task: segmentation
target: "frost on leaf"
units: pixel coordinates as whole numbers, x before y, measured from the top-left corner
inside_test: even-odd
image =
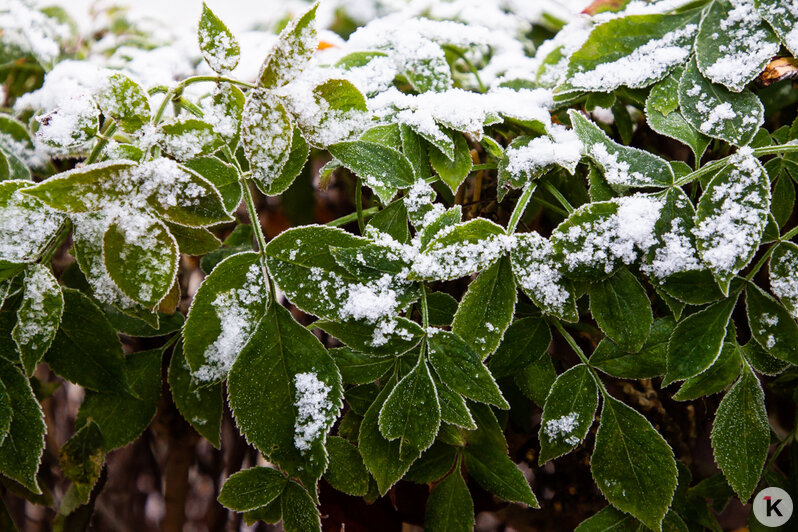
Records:
[[[500,174],[506,173],[509,180],[516,187],[521,186],[528,181],[537,178],[553,165],[559,165],[573,174],[581,159],[583,146],[575,131],[556,124],[551,124],[547,129],[549,134],[530,139],[522,137],[513,141],[505,152],[505,159],[500,163]]]
[[[166,153],[181,161],[186,161],[202,155],[208,155],[220,148],[223,143],[222,139],[217,135],[213,126],[207,122],[192,118],[181,119],[165,124],[161,127],[162,133],[159,143]]]
[[[237,66],[240,58],[240,47],[236,39],[226,26],[204,3],[203,11],[198,28],[199,45],[204,58],[213,71],[223,75],[227,74]]]
[[[319,380],[316,374],[311,372],[299,373],[294,376],[295,396],[295,403],[296,413],[294,443],[297,449],[303,453],[310,450],[313,442],[326,433],[330,418],[334,416],[338,409],[328,398],[332,387]]]
[[[36,120],[39,124],[39,128],[36,133],[37,138],[49,145],[62,150],[70,150],[81,146],[92,140],[99,128],[99,112],[94,102],[89,98],[70,98],[62,101],[60,106],[54,110],[42,116],[37,116]]]
[[[703,134],[726,141],[733,145],[746,145],[752,140],[764,119],[764,108],[758,97],[747,89],[735,94],[722,86],[714,84],[704,78],[693,59],[684,71],[679,86],[679,105],[686,120]]]
[[[252,91],[249,96],[245,106],[241,128],[241,142],[250,164],[253,178],[259,182],[264,190],[277,177],[288,160],[293,138],[293,124],[290,116],[282,104],[265,91]]]
[[[524,292],[538,305],[546,312],[571,321],[575,321],[576,315],[575,304],[570,283],[564,279],[554,259],[554,251],[551,242],[534,232],[516,235],[516,241],[510,250],[512,269],[518,283]]]
[[[776,249],[771,257],[769,267],[770,283],[772,291],[781,301],[788,310],[793,318],[798,319],[798,246],[790,242],[782,242]]]
[[[758,0],[759,13],[770,25],[775,31],[783,43],[793,55],[798,55],[798,0]]]
[[[141,86],[123,74],[119,73],[113,73],[98,88],[95,98],[103,114],[115,120],[124,131],[133,132],[139,129],[144,125],[149,122],[151,113],[148,96]]]
[[[30,266],[25,280],[23,301],[17,312],[17,322],[12,332],[13,338],[19,350],[26,371],[30,373],[35,365],[48,349],[58,331],[64,304],[60,286],[48,267],[38,264]]]
[[[674,174],[669,164],[663,159],[645,151],[621,145],[613,141],[597,126],[588,120],[580,112],[570,110],[569,114],[577,136],[582,143],[585,155],[601,168],[606,181],[612,186],[631,187],[666,186],[673,182]]]
[[[619,87],[643,88],[665,76],[671,68],[683,63],[689,56],[693,41],[698,29],[693,15],[637,15],[608,21],[595,28],[582,48],[572,55],[569,67],[569,76],[560,90],[582,90],[592,92],[609,92]],[[622,40],[617,39],[618,33],[626,37]]]
[[[259,86],[270,88],[282,86],[296,76],[310,59],[317,46],[318,41],[315,16],[318,4],[314,4],[303,16],[293,18],[280,34],[276,43],[263,63],[259,76]]]
[[[749,262],[758,248],[765,227],[770,206],[770,190],[768,176],[750,148],[741,148],[733,158],[730,165],[717,174],[710,182],[703,193],[697,209],[696,226],[693,231],[697,239],[697,247],[704,263],[712,270],[725,292],[733,276]]]
[[[582,440],[577,436],[572,434],[573,430],[579,427],[578,423],[579,417],[578,413],[573,412],[556,419],[548,420],[543,427],[544,432],[550,440],[561,439],[566,443],[573,446],[577,445]]]
[[[646,257],[646,262],[641,266],[641,270],[655,279],[661,280],[678,273],[702,269],[704,267],[699,258],[692,232],[694,225],[694,218],[695,212],[689,199],[681,189],[675,188],[668,191],[663,200],[663,206],[660,218],[657,222],[655,228],[656,237],[658,241],[649,251]]]
[[[35,199],[22,193],[20,189],[32,185],[27,181],[6,181],[0,184],[0,259],[12,262],[27,262],[35,259],[37,253],[41,251],[47,244],[61,225],[64,217]]]
[[[779,43],[772,31],[760,16],[753,0],[732,0],[712,3],[702,22],[696,45],[696,56],[698,67],[711,81],[721,84],[735,92],[739,92],[755,77],[761,72],[765,65],[779,51]]]
[[[662,201],[653,196],[637,194],[631,196],[619,198],[606,202],[591,203],[579,208],[553,232],[552,239],[558,260],[562,260],[565,273],[574,278],[602,278],[611,274],[623,264],[631,264],[656,243],[655,228],[662,206]]]

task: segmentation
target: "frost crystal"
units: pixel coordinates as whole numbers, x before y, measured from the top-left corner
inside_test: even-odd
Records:
[[[334,406],[328,398],[332,387],[319,380],[315,372],[297,373],[294,378],[295,391],[295,400],[294,405],[297,411],[295,425],[294,446],[304,454],[311,449],[312,444],[323,434],[334,411]]]
[[[653,259],[650,264],[641,265],[642,270],[655,278],[662,279],[676,273],[701,269],[702,265],[698,259],[697,252],[683,223],[680,218],[674,218],[671,222],[671,230],[662,235],[662,245],[656,248]]]
[[[580,437],[570,434],[578,427],[579,413],[572,412],[557,419],[549,420],[544,424],[544,432],[549,439],[552,440],[559,438],[569,445],[576,446],[580,441]]]
[[[562,284],[562,277],[553,258],[553,247],[550,241],[535,233],[526,233],[517,235],[517,245],[512,248],[512,264],[514,273],[521,287],[546,308],[552,309],[556,312],[562,312],[569,298],[569,294]]]
[[[48,207],[35,202],[18,190],[12,192],[5,206],[0,199],[0,260],[6,260],[12,262],[24,262],[30,260],[45,246],[61,224],[64,217]],[[14,186],[10,183],[5,183],[5,187]]]
[[[506,152],[508,159],[507,171],[514,175],[529,174],[533,175],[551,165],[556,164],[568,169],[572,173],[581,159],[582,145],[574,131],[559,125],[554,124],[549,127],[550,136],[543,136],[535,138],[526,145],[516,148],[508,148]]]
[[[778,261],[772,259],[770,267],[770,282],[773,293],[784,302],[787,309],[791,311],[792,317],[798,319],[798,253],[785,253],[778,257]]]

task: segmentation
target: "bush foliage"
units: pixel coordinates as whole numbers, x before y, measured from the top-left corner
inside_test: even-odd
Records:
[[[573,452],[585,453],[596,487],[610,505],[580,524],[578,530],[719,530],[716,515],[732,496],[746,504],[759,486],[791,486],[776,460],[794,437],[796,425],[768,419],[763,382],[792,402],[798,362],[798,231],[793,214],[798,165],[796,94],[788,80],[796,70],[798,7],[775,0],[600,2],[566,24],[550,15],[530,21],[514,13],[518,34],[489,29],[461,14],[394,12],[360,26],[339,11],[335,34],[317,27],[317,4],[285,21],[254,80],[235,75],[243,49],[224,23],[205,6],[196,34],[205,65],[172,85],[148,85],[101,40],[81,42],[63,11],[38,10],[15,0],[0,14],[5,111],[0,120],[0,470],[14,490],[35,501],[47,501],[54,467],[71,483],[55,502],[61,527],[94,502],[106,454],[134,441],[149,427],[164,392],[195,431],[218,448],[226,401],[240,432],[268,463],[229,475],[217,498],[225,507],[292,532],[320,530],[319,479],[346,494],[374,502],[401,480],[430,485],[424,528],[432,532],[472,530],[476,486],[503,500],[538,508],[538,497],[504,439],[508,424],[530,425],[531,400],[541,411],[532,468]],[[622,399],[622,380],[640,383],[665,402],[720,400],[711,429],[711,447],[720,473],[695,482],[670,433]],[[319,191],[344,182],[352,209],[325,225],[298,223],[266,241],[257,209],[283,202],[310,176]],[[42,381],[43,367],[86,391],[72,435],[58,451],[59,465],[41,466],[46,430],[40,402],[53,393]],[[187,294],[187,256],[198,257],[205,280]],[[102,68],[92,54],[106,54]]]

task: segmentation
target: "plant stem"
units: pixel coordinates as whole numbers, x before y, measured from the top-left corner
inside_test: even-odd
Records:
[[[187,78],[176,85],[166,93],[164,99],[161,103],[152,120],[152,124],[157,124],[162,118],[169,101],[173,99],[176,95],[180,95],[185,88],[189,85],[200,82],[215,82],[217,83],[224,82],[242,86],[246,88],[255,88],[256,85],[226,77],[220,76],[195,76]]]
[[[361,178],[357,175],[355,186],[355,203],[357,220],[360,234],[363,235],[365,231],[365,224],[363,215],[362,194],[362,183]]]
[[[572,336],[564,328],[559,319],[551,317],[546,320],[553,324],[560,334],[590,371],[593,378],[603,395],[609,394],[594,368],[590,364],[588,358]]]
[[[85,162],[85,164],[90,164],[95,162],[100,155],[103,149],[107,144],[111,137],[117,129],[117,124],[112,120],[108,120],[103,126],[97,141]]]
[[[523,191],[517,202],[509,220],[507,228],[507,234],[513,234],[525,211],[536,187],[535,183],[528,183],[523,190]]]
[[[429,327],[429,313],[427,297],[427,291],[426,284],[422,282],[421,285],[421,304],[422,324],[426,332]]]
[[[338,218],[325,224],[325,225],[333,227],[338,227],[352,222],[358,219],[357,213],[351,213],[351,214]],[[364,219],[372,216],[379,211],[379,207],[375,206],[367,209],[362,210],[362,215]]]
[[[673,186],[682,186],[714,172],[719,170],[730,163],[730,159],[735,155],[731,155],[709,163],[701,168],[676,180]],[[798,144],[784,144],[782,145],[770,146],[753,149],[753,156],[760,157],[785,153],[798,153]]]
[[[64,242],[70,233],[72,228],[71,221],[67,218],[61,225],[46,247],[44,249],[40,255],[38,261],[40,264],[47,265]]]
[[[797,226],[780,237],[780,241],[788,241],[795,236],[798,235],[798,228]]]
[[[487,170],[493,170],[497,168],[497,165],[494,163],[485,163],[481,164],[477,164],[472,166],[471,171],[472,172]]]
[[[569,214],[573,213],[575,209],[573,207],[554,185],[547,181],[544,184],[547,191],[552,194]]]

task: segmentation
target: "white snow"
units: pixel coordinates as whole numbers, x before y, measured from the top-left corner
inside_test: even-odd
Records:
[[[311,449],[313,443],[319,439],[325,432],[336,407],[328,398],[332,388],[320,380],[315,372],[305,372],[294,375],[295,397],[294,405],[297,411],[295,425],[294,446],[304,454]]]

